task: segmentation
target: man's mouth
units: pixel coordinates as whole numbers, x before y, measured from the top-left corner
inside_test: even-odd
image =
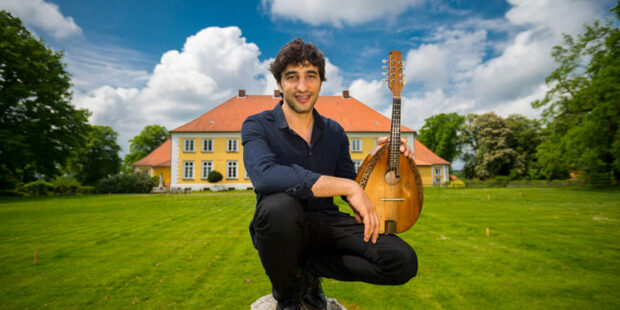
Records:
[[[295,97],[297,101],[301,103],[305,103],[309,101],[310,99],[310,95],[296,95]]]

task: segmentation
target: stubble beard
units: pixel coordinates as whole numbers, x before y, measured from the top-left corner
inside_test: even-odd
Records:
[[[287,105],[295,112],[299,114],[303,114],[312,111],[312,110],[318,99],[317,97],[312,97],[312,95],[309,102],[308,102],[306,107],[302,106],[302,104],[298,104],[296,100],[294,95],[284,95],[284,100]]]

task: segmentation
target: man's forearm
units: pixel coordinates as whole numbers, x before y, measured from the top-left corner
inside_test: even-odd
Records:
[[[323,197],[346,196],[351,195],[359,186],[354,180],[332,176],[322,175],[317,180],[312,187],[312,191],[315,197]]]

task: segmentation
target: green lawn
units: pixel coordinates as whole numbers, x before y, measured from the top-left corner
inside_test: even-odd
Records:
[[[270,292],[270,287],[248,235],[247,227],[254,210],[254,195],[248,191],[224,194],[196,195],[106,195],[40,198],[0,198],[0,309],[48,308],[63,309],[135,308],[146,309],[247,309],[255,299]],[[418,276],[405,285],[392,287],[325,280],[323,285],[327,295],[335,298],[351,309],[619,309],[620,299],[620,191],[576,188],[486,189],[448,189],[426,188],[423,213],[414,227],[402,235],[418,252],[420,267]],[[38,252],[38,264],[34,264],[34,252]]]

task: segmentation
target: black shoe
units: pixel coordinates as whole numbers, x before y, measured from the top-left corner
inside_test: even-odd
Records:
[[[303,310],[302,306],[298,299],[290,299],[282,302],[278,301],[276,308],[276,310]]]
[[[325,310],[327,306],[327,302],[321,286],[320,280],[318,278],[311,275],[306,272],[302,273],[302,302],[305,308],[309,310]]]

